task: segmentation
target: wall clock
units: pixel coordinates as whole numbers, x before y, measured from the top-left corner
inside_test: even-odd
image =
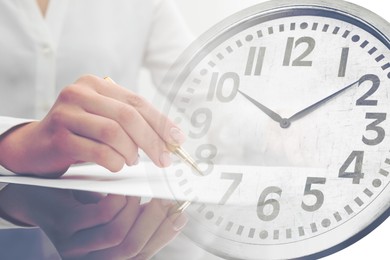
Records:
[[[175,181],[170,181],[169,186],[173,194],[185,195],[196,202],[188,210],[192,220],[185,234],[196,243],[210,252],[227,259],[268,259],[317,258],[350,244],[389,215],[390,195],[389,181],[390,163],[390,57],[390,23],[365,9],[343,1],[317,0],[284,0],[263,3],[236,14],[214,27],[190,47],[179,61],[174,70],[179,75],[168,83],[171,88],[170,101],[165,112],[180,125],[189,137],[185,147],[198,161],[206,176],[204,181],[188,172],[186,166],[178,164],[173,166]],[[214,205],[198,202],[211,189],[218,197],[218,203]]]

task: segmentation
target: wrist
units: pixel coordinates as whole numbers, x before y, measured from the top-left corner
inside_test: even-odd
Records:
[[[56,151],[55,143],[51,132],[46,129],[42,122],[29,122],[31,123],[16,126],[0,136],[0,165],[16,174],[32,175],[50,178],[56,178],[64,174],[73,162],[73,161],[62,154]]]
[[[33,137],[26,138],[24,132],[26,127],[31,127],[36,122],[29,122],[14,126],[4,133],[0,135],[0,165],[9,170],[15,173],[20,172],[20,169],[23,168],[26,146],[25,141]]]
[[[25,127],[33,123],[29,122],[18,125],[11,128],[1,135],[0,136],[0,164],[4,167],[11,171],[15,172],[18,170],[13,168],[14,162],[18,161],[20,162],[21,153],[24,150],[20,148],[24,147],[21,136],[22,136],[19,132]]]

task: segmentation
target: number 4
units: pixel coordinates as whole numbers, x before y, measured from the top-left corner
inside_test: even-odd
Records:
[[[353,180],[353,184],[359,184],[361,179],[364,177],[364,173],[362,173],[362,168],[364,153],[364,151],[353,151],[341,167],[339,171],[339,177],[342,178],[352,178]],[[351,166],[354,161],[355,163],[353,172],[347,172],[347,171],[350,165]]]

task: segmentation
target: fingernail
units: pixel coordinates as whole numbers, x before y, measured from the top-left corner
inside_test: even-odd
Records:
[[[172,161],[169,153],[164,151],[160,156],[160,162],[163,167],[167,167],[170,166],[170,165]]]
[[[178,144],[180,144],[184,143],[184,142],[186,138],[184,134],[180,129],[176,128],[171,128],[170,133],[171,138]]]
[[[184,228],[188,221],[188,217],[183,213],[177,213],[173,215],[172,216],[173,222],[173,226],[175,231],[178,231]]]
[[[104,81],[105,80],[113,84],[115,84],[114,80],[111,78],[107,76],[108,77],[104,77]]]
[[[136,159],[133,161],[132,162],[129,158],[126,162],[127,166],[134,166],[138,164],[139,164],[140,157],[139,154],[138,154]]]

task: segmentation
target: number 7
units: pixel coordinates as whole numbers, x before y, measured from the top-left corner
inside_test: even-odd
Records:
[[[224,205],[228,200],[237,188],[239,185],[241,183],[243,174],[241,173],[227,173],[223,172],[222,174],[221,172],[221,179],[233,180],[232,184],[230,185],[228,189],[223,196],[220,202],[219,201],[219,205]]]

